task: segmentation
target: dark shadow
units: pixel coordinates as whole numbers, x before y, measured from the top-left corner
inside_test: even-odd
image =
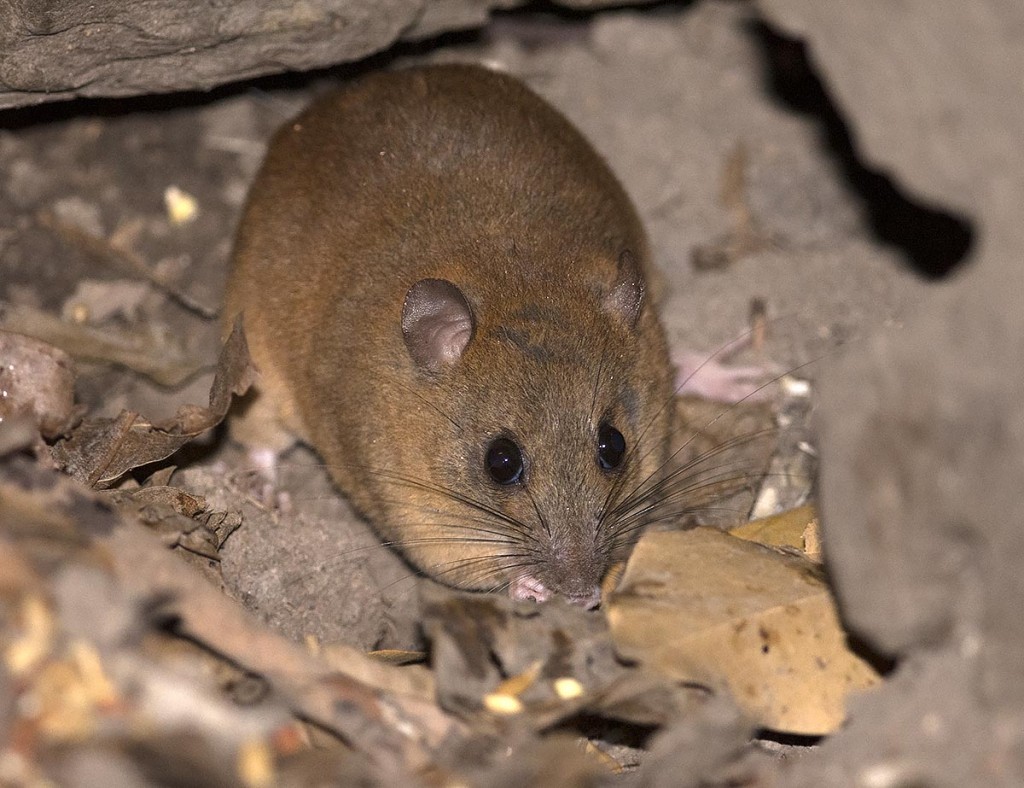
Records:
[[[565,21],[589,21],[599,15],[621,11],[652,13],[664,12],[669,13],[696,5],[698,0],[644,0],[638,3],[625,0],[617,2],[611,0],[591,6],[582,4],[578,7],[568,6],[556,0],[533,0],[523,5],[509,10],[492,12],[492,16],[507,15],[528,17],[536,15],[547,16]]]
[[[848,632],[847,641],[850,650],[866,662],[883,678],[887,678],[895,671],[899,664],[896,658],[877,649],[865,638],[857,634]]]
[[[855,655],[866,662],[871,668],[883,678],[888,678],[899,666],[899,660],[895,656],[886,653],[873,645],[870,639],[861,633],[854,631],[844,611],[834,577],[830,570],[828,562],[821,566],[824,580],[831,591],[838,607],[838,613],[842,627],[846,633],[846,643],[849,650]]]
[[[770,741],[782,745],[792,747],[812,747],[820,744],[826,737],[820,736],[793,734],[762,728],[755,731],[755,738],[764,741]]]
[[[916,272],[930,279],[941,279],[954,271],[971,252],[975,232],[967,217],[925,203],[904,190],[888,176],[865,165],[859,157],[854,135],[817,73],[803,41],[782,34],[763,22],[751,23],[749,30],[759,46],[764,62],[767,85],[773,96],[787,108],[815,118],[819,123],[824,143],[840,166],[841,173],[862,202],[871,229],[882,242],[898,248],[907,258]]]
[[[586,42],[591,36],[591,22],[598,16],[619,11],[642,12],[649,17],[655,17],[660,14],[669,15],[696,5],[696,0],[647,0],[641,3],[617,2],[602,3],[595,6],[570,7],[553,0],[534,0],[513,8],[492,10],[489,23],[481,32],[484,39],[492,42],[504,38],[511,38],[528,53],[549,48],[553,49],[574,42]]]

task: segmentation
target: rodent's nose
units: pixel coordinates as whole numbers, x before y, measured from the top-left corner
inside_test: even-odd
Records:
[[[596,586],[589,591],[575,594],[567,594],[566,597],[572,604],[580,606],[587,610],[595,609],[600,604],[601,598],[600,588]]]
[[[522,600],[532,600],[536,602],[545,602],[552,596],[551,590],[541,581],[532,577],[526,576],[515,579],[509,586],[509,594],[513,599]],[[588,591],[562,594],[571,604],[580,606],[587,610],[591,610],[599,606],[601,596],[599,586],[595,586]]]
[[[509,594],[511,598],[518,600],[532,600],[536,602],[543,602],[550,598],[551,592],[543,583],[535,578],[528,576],[515,578],[509,586]]]

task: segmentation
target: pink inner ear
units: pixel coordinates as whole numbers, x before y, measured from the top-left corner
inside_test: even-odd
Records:
[[[430,344],[434,347],[440,364],[453,363],[459,359],[467,347],[472,335],[472,323],[466,317],[461,315],[450,318],[446,316],[438,318],[431,327],[433,335],[430,339]]]
[[[626,250],[619,257],[616,281],[603,298],[603,305],[605,309],[622,320],[628,327],[633,327],[638,320],[645,292],[645,282],[639,263],[630,251]]]
[[[438,279],[424,279],[413,285],[408,292],[403,306],[402,321],[403,337],[409,352],[416,364],[432,372],[437,372],[444,366],[456,362],[466,350],[472,338],[475,324],[469,304],[460,289],[449,281]]]

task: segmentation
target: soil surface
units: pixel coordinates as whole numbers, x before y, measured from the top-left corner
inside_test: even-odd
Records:
[[[752,312],[767,314],[763,344],[732,359],[814,380],[843,346],[879,329],[895,331],[942,277],[920,265],[919,236],[905,237],[878,222],[885,210],[914,218],[926,234],[948,239],[950,267],[962,257],[964,228],[938,206],[925,210],[897,184],[853,161],[842,119],[794,43],[767,29],[745,5],[725,2],[606,12],[596,16],[513,14],[497,16],[483,33],[432,42],[356,68],[222,89],[208,95],[64,104],[0,114],[0,296],[7,314],[32,323],[50,314],[132,344],[135,364],[91,362],[78,352],[76,396],[92,415],[114,416],[127,407],[154,420],[171,417],[181,403],[206,403],[222,333],[215,316],[224,286],[235,224],[271,133],[317,95],[365,70],[436,60],[482,61],[518,75],[567,115],[610,162],[645,218],[663,283],[659,306],[677,359],[705,358],[749,333]],[[219,575],[225,591],[285,635],[372,649],[420,648],[419,609],[423,580],[377,539],[332,487],[314,452],[300,446],[282,457],[272,491],[256,474],[251,462],[221,428],[161,464],[178,466],[172,484],[207,498],[213,509],[242,513],[241,523],[220,548]],[[194,217],[175,221],[166,195],[173,186],[195,201]]]
[[[740,6],[710,4],[684,10],[626,11],[579,19],[512,15],[499,18],[482,36],[373,67],[437,59],[482,61],[519,75],[572,119],[610,162],[645,218],[665,285],[660,309],[675,352],[707,356],[748,332],[751,304],[759,301],[767,308],[768,330],[760,361],[814,376],[837,345],[879,325],[895,324],[928,286],[896,249],[878,242],[869,225],[864,200],[849,187],[816,118],[795,112],[773,93],[767,38]],[[91,322],[152,338],[147,352],[159,356],[168,347],[208,368],[217,354],[218,323],[140,281],[118,250],[127,250],[197,304],[215,311],[221,298],[233,232],[247,188],[272,131],[316,95],[352,74],[225,91],[206,97],[60,105],[15,115],[0,139],[0,157],[5,163],[0,207],[2,296],[6,302],[67,314],[77,309]],[[410,645],[409,606],[414,604],[416,579],[357,522],[305,449],[282,458],[280,476],[289,501],[287,514],[257,504],[242,480],[249,462],[223,441],[216,441],[200,466],[190,460],[175,482],[210,497],[222,508],[246,509],[245,525],[223,546],[222,567],[227,590],[294,637],[309,634],[371,647]],[[77,398],[97,414],[114,415],[127,406],[153,419],[169,417],[182,402],[204,403],[211,376],[199,370],[184,388],[160,387],[121,369],[81,364]],[[169,218],[164,194],[169,187],[178,187],[197,201],[196,218],[178,225]],[[112,250],[84,243],[82,235],[109,240]],[[709,268],[694,265],[701,256],[714,258]]]

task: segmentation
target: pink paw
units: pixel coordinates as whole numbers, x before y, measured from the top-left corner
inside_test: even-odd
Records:
[[[248,448],[247,455],[251,469],[249,480],[252,489],[250,494],[263,506],[269,509],[275,509],[285,514],[290,512],[292,503],[290,495],[287,491],[279,489],[280,474],[279,470],[281,453],[275,449],[266,447]]]
[[[778,373],[771,365],[742,365],[732,366],[716,357],[691,351],[682,351],[673,354],[673,361],[677,367],[676,384],[676,393],[724,403],[749,402],[762,402],[771,398],[773,379]]]

